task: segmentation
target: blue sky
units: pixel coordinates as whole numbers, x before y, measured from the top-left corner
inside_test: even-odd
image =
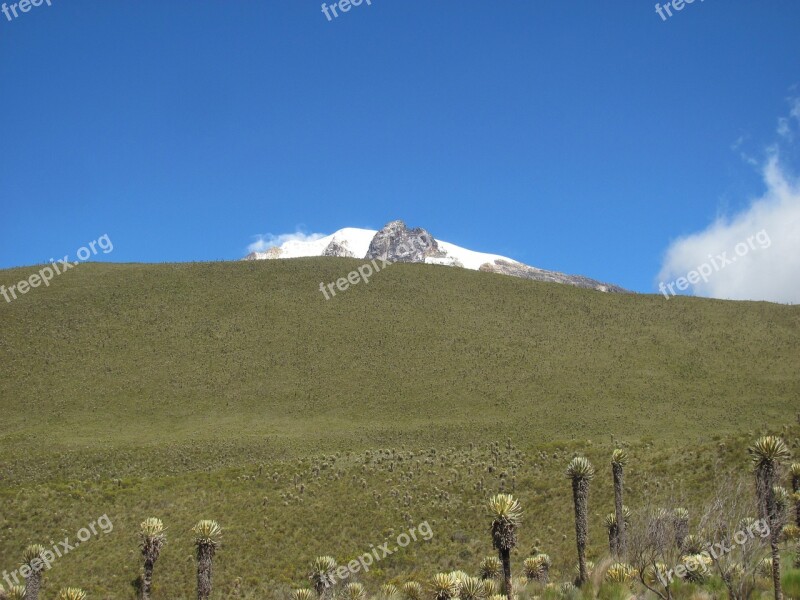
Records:
[[[115,250],[99,259],[117,262],[199,261],[241,258],[256,235],[300,231],[329,233],[346,226],[376,228],[397,217],[460,246],[506,255],[540,267],[591,276],[643,292],[655,292],[657,280],[696,263],[694,254],[672,263],[679,237],[710,233],[721,221],[734,221],[771,195],[768,167],[774,164],[789,187],[784,201],[795,207],[800,111],[791,115],[800,91],[800,3],[793,1],[699,0],[662,22],[652,2],[413,0],[374,0],[328,22],[318,0],[221,0],[119,1],[53,0],[10,21],[0,16],[0,268],[27,265],[62,256],[107,233]],[[770,264],[792,251],[774,235]],[[800,280],[792,262],[793,286],[789,301]],[[756,289],[748,297],[773,297]],[[737,294],[695,289],[708,295]]]

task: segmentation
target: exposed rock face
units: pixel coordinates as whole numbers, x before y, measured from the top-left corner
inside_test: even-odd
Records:
[[[340,242],[332,240],[325,249],[322,256],[331,257],[340,257],[357,258],[353,252],[348,247],[346,241]]]
[[[389,223],[374,236],[365,258],[369,260],[381,257],[391,262],[425,263],[426,257],[443,257],[444,253],[439,250],[437,242],[430,233],[421,228],[409,229],[403,221],[397,220]]]
[[[518,263],[497,260],[492,263],[486,263],[480,266],[480,271],[498,273],[531,280],[562,283],[604,292],[627,293],[625,289],[615,285],[604,283],[579,275],[570,275],[541,269]]]
[[[253,252],[247,255],[243,260],[256,260],[275,259],[279,258],[283,252],[281,248],[274,245],[265,252]]]

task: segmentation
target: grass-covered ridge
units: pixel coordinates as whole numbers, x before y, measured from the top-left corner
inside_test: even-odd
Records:
[[[513,438],[533,442],[616,435],[686,440],[713,431],[735,431],[781,422],[800,395],[800,308],[771,304],[607,294],[450,268],[397,264],[326,302],[318,290],[319,282],[336,280],[360,264],[344,259],[298,259],[285,261],[163,265],[112,265],[86,264],[0,308],[3,419],[0,425],[0,455],[10,466],[12,479],[36,475],[33,464],[48,463],[55,452],[78,453],[76,474],[109,474],[147,474],[153,461],[168,470],[238,461],[245,448],[257,459],[310,450],[360,449],[389,444],[433,444]],[[18,280],[27,270],[0,272],[0,284]],[[160,462],[165,447],[180,457]],[[112,451],[127,457],[122,463],[113,460]],[[26,450],[25,468],[17,459]]]
[[[216,519],[225,531],[215,566],[216,591],[267,594],[304,583],[309,560],[330,553],[342,562],[427,519],[436,535],[381,562],[364,581],[373,593],[378,583],[415,576],[425,580],[441,569],[476,570],[481,557],[492,553],[485,504],[492,492],[513,491],[526,509],[513,574],[535,546],[549,553],[565,581],[575,561],[571,493],[564,471],[574,452],[585,453],[599,469],[589,504],[590,559],[600,559],[607,547],[601,519],[612,509],[609,459],[614,435],[631,453],[626,500],[632,506],[658,493],[690,508],[710,492],[709,482],[721,473],[748,470],[745,448],[759,430],[781,430],[795,421],[800,404],[800,307],[637,295],[614,295],[451,268],[397,264],[326,302],[318,285],[348,275],[361,261],[332,259],[169,265],[82,265],[0,309],[0,408],[0,571],[17,567],[23,546],[69,535],[106,513],[115,527],[59,561],[46,575],[46,590],[80,584],[95,598],[131,598],[140,563],[135,532],[145,517],[159,516],[167,527],[168,540],[156,570],[154,598],[189,598],[194,585],[190,527],[200,519]],[[0,285],[21,280],[32,268],[0,272]],[[797,457],[797,427],[783,431]]]

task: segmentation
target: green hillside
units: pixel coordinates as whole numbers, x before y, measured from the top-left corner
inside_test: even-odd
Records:
[[[519,552],[540,544],[565,571],[574,562],[569,485],[562,473],[574,450],[584,451],[603,469],[614,438],[629,444],[634,457],[631,502],[668,482],[690,503],[708,492],[709,469],[746,470],[745,446],[757,431],[782,429],[796,448],[800,387],[800,308],[773,304],[609,294],[445,267],[397,264],[327,301],[318,288],[358,267],[361,261],[329,258],[235,263],[140,265],[83,264],[0,309],[0,407],[0,570],[17,568],[22,546],[70,535],[104,513],[114,520],[114,530],[64,557],[46,576],[52,583],[83,585],[96,598],[131,598],[138,565],[135,532],[139,522],[152,514],[165,520],[171,537],[156,572],[156,598],[189,598],[194,585],[190,525],[201,517],[218,519],[227,532],[216,566],[219,597],[255,597],[303,582],[307,561],[323,552],[344,560],[427,518],[436,536],[386,560],[364,580],[370,585],[417,571],[428,577],[437,566],[475,570],[481,557],[492,552],[482,502],[502,485],[520,496],[529,513]],[[605,547],[600,522],[610,506],[611,485],[605,476],[598,481],[592,545],[598,557]],[[11,285],[35,271],[34,267],[0,271],[0,284]],[[675,454],[689,448],[682,464]]]

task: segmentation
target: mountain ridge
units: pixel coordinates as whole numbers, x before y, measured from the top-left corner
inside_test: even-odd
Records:
[[[534,267],[504,256],[474,251],[437,239],[425,229],[419,228],[409,229],[403,220],[395,220],[388,223],[379,231],[356,228],[343,228],[329,235],[308,240],[290,240],[261,252],[251,252],[242,260],[267,260],[309,257],[338,257],[372,259],[381,257],[392,262],[421,263],[462,268],[533,280],[560,283],[607,293],[632,293],[620,286],[600,281],[581,275],[573,275]]]

